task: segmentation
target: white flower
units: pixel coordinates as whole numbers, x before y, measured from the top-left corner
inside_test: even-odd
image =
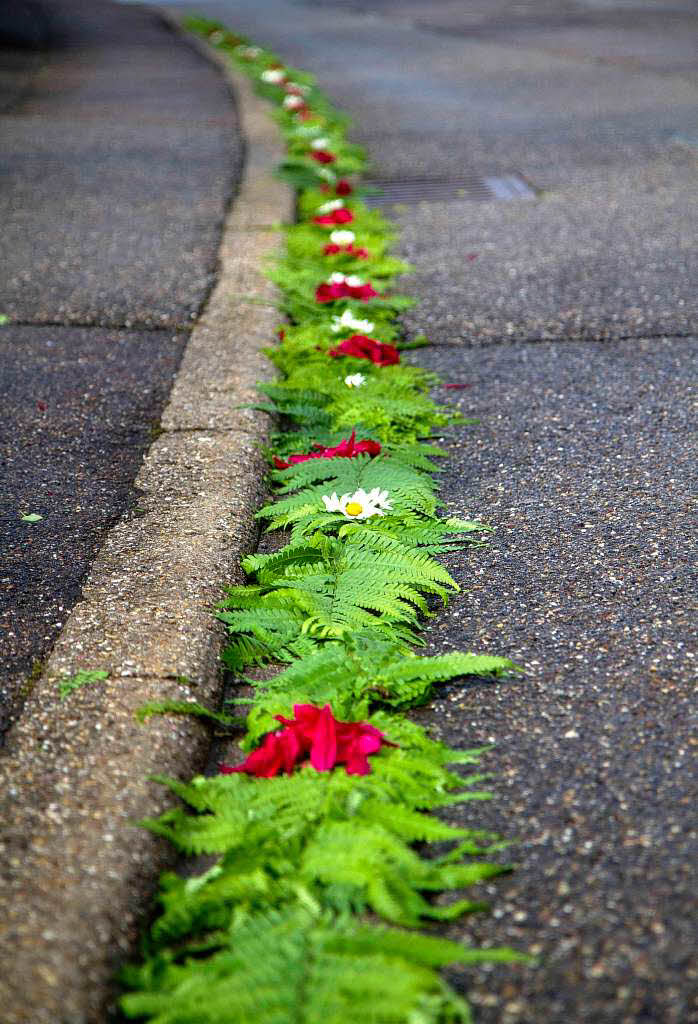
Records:
[[[343,312],[341,316],[333,316],[332,322],[330,328],[333,333],[337,333],[342,332],[347,329],[370,335],[374,328],[374,323],[367,320],[355,318],[352,309],[348,309]],[[333,232],[333,234],[341,234],[341,232]]]
[[[327,282],[327,283],[332,284],[340,284],[345,282],[345,274],[338,272],[333,272]]]
[[[333,212],[344,207],[344,200],[340,199],[333,199],[335,200],[330,200],[318,207],[316,212],[319,214],[325,214]]]
[[[330,233],[330,241],[334,244],[342,246],[352,244],[355,240],[355,236],[354,232],[347,230],[336,230]]]
[[[260,77],[262,81],[271,84],[281,84],[285,78],[285,73],[279,69],[268,69],[263,71]]]
[[[348,519],[367,519],[374,515],[383,516],[387,510],[391,510],[392,506],[388,498],[388,491],[376,487],[369,492],[359,489],[352,494],[348,493],[338,497],[336,491],[330,496],[323,496],[323,501],[327,512],[338,512]]]
[[[337,179],[336,173],[329,167],[318,166],[315,169],[316,174],[323,179],[331,184],[335,183]]]
[[[327,149],[329,145],[329,141],[325,136],[320,138],[314,139],[311,143],[311,148],[315,150],[320,150]]]
[[[344,380],[345,385],[350,388],[358,388],[366,384],[366,377],[360,373],[346,376]]]
[[[346,284],[350,287],[361,287],[364,283],[363,279],[355,275],[351,275],[345,278]]]
[[[282,105],[286,110],[295,110],[304,106],[304,103],[301,97],[293,95],[288,95],[284,97]]]
[[[243,44],[236,48],[236,52],[240,54],[240,56],[250,59],[256,59],[260,55],[261,51],[258,47],[250,47]]]

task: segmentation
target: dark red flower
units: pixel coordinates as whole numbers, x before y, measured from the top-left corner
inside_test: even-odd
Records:
[[[321,450],[307,454],[297,454],[291,455],[285,460],[273,455],[274,466],[278,469],[285,469],[294,464],[314,459],[342,457],[352,458],[359,454],[366,453],[374,456],[380,453],[381,447],[379,442],[371,440],[356,442],[354,430],[349,438],[342,440],[339,445],[332,447],[323,447],[319,444],[314,446]]]
[[[281,327],[277,329],[277,335],[280,340],[283,341],[285,337],[285,329]]]
[[[317,302],[324,303],[339,300],[345,298],[351,298],[363,301],[367,301],[379,295],[369,282],[360,282],[359,278],[348,277],[340,279],[344,276],[339,273],[332,275],[336,280],[324,282],[316,289],[315,298]]]
[[[354,218],[353,213],[349,210],[342,208],[330,213],[314,217],[312,222],[324,226],[334,226],[340,224],[351,223]]]
[[[358,259],[368,259],[369,255],[368,251],[362,247],[355,248],[352,242],[342,247],[335,243],[328,243],[323,250],[324,255],[335,255],[344,252],[353,256]]]
[[[322,164],[329,164],[336,161],[336,155],[326,150],[314,150],[311,154],[313,159]]]
[[[349,181],[345,179],[340,179],[336,184],[335,191],[338,196],[345,196],[349,195],[353,193],[353,188]]]
[[[366,359],[377,365],[384,366],[400,363],[400,358],[398,350],[390,344],[381,342],[361,334],[354,334],[340,343],[336,348],[329,351],[329,355],[333,357],[349,356]]]
[[[245,773],[265,779],[283,773],[291,774],[294,766],[307,758],[318,772],[331,770],[337,764],[345,764],[348,774],[366,775],[370,773],[369,756],[379,751],[382,745],[393,746],[378,729],[368,723],[343,723],[334,718],[328,703],[321,709],[311,705],[294,705],[292,720],[280,715],[274,717],[285,727],[266,736],[262,744],[239,765],[233,766],[222,764],[220,770],[222,774]]]

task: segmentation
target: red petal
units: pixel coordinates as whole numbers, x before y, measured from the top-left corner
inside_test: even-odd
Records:
[[[329,703],[320,712],[315,725],[310,756],[311,763],[317,771],[327,771],[334,767],[337,760],[337,747],[336,724]]]

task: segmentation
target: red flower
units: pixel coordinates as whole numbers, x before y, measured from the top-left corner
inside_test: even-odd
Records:
[[[328,243],[323,250],[324,255],[335,255],[344,252],[353,256],[358,259],[369,259],[369,252],[363,247],[355,248],[352,242],[342,247],[335,243]]]
[[[349,210],[342,208],[330,213],[314,217],[312,222],[324,226],[334,226],[340,224],[350,223],[354,220],[353,213]]]
[[[338,196],[345,196],[349,195],[353,193],[353,188],[351,184],[345,179],[341,179],[336,183],[335,191]]]
[[[368,756],[378,752],[382,745],[393,746],[378,729],[368,723],[342,723],[334,718],[329,703],[321,709],[311,705],[293,705],[294,719],[288,719],[280,715],[274,716],[285,728],[268,734],[261,745],[247,757],[243,763],[233,766],[222,764],[220,770],[222,774],[245,773],[263,778],[271,777],[282,773],[291,774],[293,767],[307,757],[318,772],[331,770],[335,765],[344,763],[348,774],[366,775],[370,773]]]
[[[329,164],[336,161],[336,155],[326,150],[314,150],[311,154],[313,159],[322,164]]]
[[[363,453],[374,456],[380,453],[381,447],[379,442],[371,440],[365,440],[357,443],[355,439],[355,431],[352,431],[350,438],[342,440],[336,447],[323,447],[319,445],[314,445],[319,451],[308,454],[302,454],[290,455],[287,461],[273,455],[273,460],[277,469],[285,469],[292,465],[313,459],[341,457],[351,458]]]
[[[355,283],[361,279],[349,277],[339,280],[344,275],[338,274],[331,275],[337,280],[326,281],[317,287],[315,297],[317,302],[324,303],[346,298],[351,298],[366,301],[379,295],[368,282]]]
[[[400,363],[400,357],[397,349],[392,345],[378,341],[367,336],[359,334],[354,334],[340,343],[337,348],[329,350],[329,355],[333,357],[348,356],[366,359],[377,365],[384,366]]]

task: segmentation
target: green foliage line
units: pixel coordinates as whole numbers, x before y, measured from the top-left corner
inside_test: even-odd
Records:
[[[481,750],[454,750],[434,740],[403,712],[429,700],[435,686],[450,680],[466,686],[472,677],[493,678],[516,669],[504,658],[459,651],[435,657],[418,656],[420,623],[460,588],[436,556],[483,540],[484,524],[441,515],[436,479],[441,452],[429,438],[459,417],[429,397],[436,377],[402,361],[384,365],[333,352],[341,340],[357,333],[403,351],[427,340],[402,338],[397,317],[413,301],[393,291],[394,280],[409,268],[389,253],[396,231],[382,216],[365,205],[357,178],[366,163],[363,151],[347,140],[348,122],[318,89],[313,78],[211,21],[192,17],[187,26],[224,52],[272,104],[288,150],[278,174],[298,191],[299,222],[285,229],[285,251],[268,271],[281,293],[282,343],[266,353],[279,371],[275,383],[260,385],[260,407],[275,412],[281,426],[271,439],[272,452],[281,459],[339,445],[349,437],[381,443],[381,454],[304,460],[269,473],[275,496],[258,514],[269,530],[286,530],[287,542],[278,550],[245,558],[246,585],[232,588],[217,613],[230,635],[222,659],[237,674],[249,666],[283,665],[271,678],[245,678],[254,687],[241,748],[252,751],[295,705],[329,706],[341,722],[371,722],[392,744],[371,757],[370,775],[348,775],[343,767],[320,773],[307,763],[288,775],[263,780],[238,773],[182,782],[161,778],[182,804],[143,825],[187,854],[214,857],[211,868],[187,878],[170,872],[162,878],[159,914],[144,941],[142,961],[124,973],[124,1014],[156,1024],[349,1024],[361,1017],[376,1024],[463,1024],[472,1020],[469,1006],[442,979],[438,970],[451,964],[500,963],[526,959],[510,949],[474,949],[423,933],[432,924],[483,908],[464,891],[507,869],[487,859],[504,845],[488,832],[449,823],[447,810],[460,802],[488,799],[478,767]],[[319,302],[315,291],[333,273],[370,282],[374,294]],[[350,212],[354,245],[326,252],[330,231],[314,219],[338,207]],[[358,493],[375,495],[382,512],[360,520],[327,508],[324,500]],[[179,701],[142,708],[142,715],[191,712],[230,725],[230,717]],[[308,109],[302,120],[288,104],[289,94]],[[333,155],[333,160],[313,160],[313,145]],[[350,176],[354,191],[348,193],[337,184]]]

